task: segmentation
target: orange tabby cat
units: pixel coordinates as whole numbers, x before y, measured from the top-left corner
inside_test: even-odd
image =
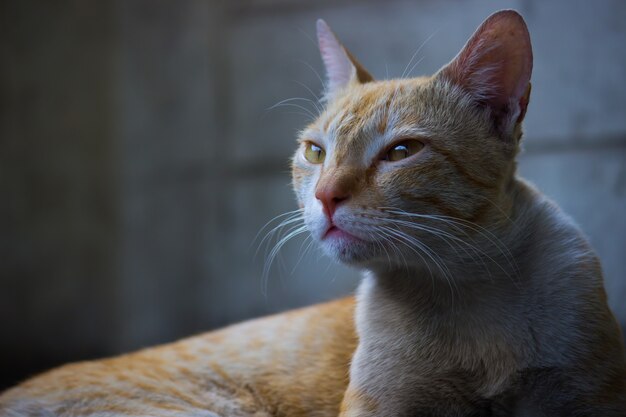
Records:
[[[485,20],[456,58],[432,77],[376,81],[341,45],[323,21],[318,22],[318,40],[329,78],[325,112],[301,133],[300,146],[293,159],[293,182],[306,228],[330,256],[365,271],[356,297],[248,322],[174,343],[111,359],[67,365],[30,380],[0,396],[1,416],[250,416],[626,416],[626,362],[620,332],[608,308],[598,260],[577,227],[553,203],[515,175],[522,121],[529,101],[532,52],[525,22],[515,11],[501,11]]]

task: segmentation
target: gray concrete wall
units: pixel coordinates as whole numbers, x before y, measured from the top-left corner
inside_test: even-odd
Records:
[[[0,385],[50,364],[111,352],[114,346],[110,338],[118,329],[112,308],[116,303],[118,276],[115,271],[117,252],[119,212],[113,165],[114,161],[113,116],[111,58],[114,34],[109,22],[114,18],[111,6],[104,2],[89,4],[79,1],[47,2],[0,2],[0,347]]]
[[[286,247],[267,283],[262,282],[263,252],[255,260],[252,242],[260,227],[274,216],[296,208],[289,184],[288,159],[294,148],[295,133],[308,119],[298,108],[267,109],[284,98],[313,96],[321,91],[321,65],[314,39],[314,19],[324,17],[344,42],[378,78],[401,76],[412,54],[423,44],[413,75],[431,73],[452,58],[482,19],[499,8],[512,7],[525,14],[534,44],[533,94],[526,121],[525,153],[521,156],[520,170],[571,214],[587,233],[603,262],[610,302],[624,324],[626,320],[626,88],[621,79],[626,72],[626,3],[615,1],[386,1],[239,0],[235,1],[167,0],[131,0],[104,2],[15,0],[0,3],[0,98],[0,185],[3,197],[0,203],[0,350],[1,386],[39,369],[68,360],[106,355],[169,340],[243,319],[332,298],[350,292],[358,280],[354,272],[330,263],[312,248],[300,259],[308,243],[303,238]]]

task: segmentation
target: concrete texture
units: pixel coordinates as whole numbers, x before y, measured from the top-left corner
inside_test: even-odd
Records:
[[[591,239],[604,264],[610,303],[626,325],[626,219],[626,88],[621,79],[626,72],[626,3],[615,1],[439,1],[183,0],[120,0],[104,2],[12,0],[0,3],[0,105],[0,228],[4,237],[0,242],[0,387],[47,367],[70,360],[108,355],[170,340],[252,317],[348,294],[358,281],[357,273],[330,263],[314,250],[300,259],[309,242],[297,239],[283,251],[266,284],[262,280],[264,248],[255,260],[253,240],[259,229],[274,216],[296,208],[289,183],[288,160],[294,148],[295,134],[310,118],[302,108],[270,106],[290,97],[312,98],[320,93],[322,68],[314,38],[314,19],[323,17],[376,78],[400,77],[416,50],[414,75],[432,73],[454,56],[478,24],[493,11],[507,7],[518,9],[528,21],[534,48],[533,90],[519,170],[569,212]]]
[[[0,2],[0,9],[0,191],[0,330],[0,383],[4,384],[52,363],[104,354],[114,349],[111,337],[118,330],[111,307],[116,304],[116,243],[119,237],[116,191],[112,175],[113,149],[113,105],[110,93],[111,75],[110,68],[113,32],[109,22],[114,17],[110,5],[105,3],[89,5],[79,2]]]

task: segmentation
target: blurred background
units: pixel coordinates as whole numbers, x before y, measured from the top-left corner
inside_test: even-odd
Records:
[[[294,149],[296,133],[308,120],[299,108],[267,109],[283,99],[319,95],[323,73],[315,40],[315,19],[322,17],[377,78],[400,77],[413,53],[422,45],[413,74],[430,74],[451,59],[486,16],[501,8],[515,8],[526,17],[534,45],[533,93],[526,121],[525,151],[520,160],[520,172],[552,197],[582,226],[602,259],[610,302],[622,325],[626,324],[626,7],[625,1],[472,1],[398,0],[376,1],[334,0],[109,0],[0,0],[0,389],[41,370],[68,361],[99,357],[168,341],[240,320],[341,296],[352,291],[358,280],[356,273],[333,264],[313,250],[297,262],[308,242],[296,239],[282,251],[282,260],[271,270],[266,292],[261,279],[265,250],[254,260],[254,236],[269,219],[296,207],[290,186],[288,158]]]

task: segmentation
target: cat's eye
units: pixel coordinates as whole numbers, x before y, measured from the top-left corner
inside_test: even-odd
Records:
[[[409,139],[397,143],[388,149],[385,155],[381,159],[392,162],[401,160],[409,157],[419,152],[425,145],[420,141],[415,139]]]
[[[304,154],[306,160],[313,164],[319,164],[323,163],[326,155],[325,150],[319,146],[311,142],[307,142],[305,147]]]

